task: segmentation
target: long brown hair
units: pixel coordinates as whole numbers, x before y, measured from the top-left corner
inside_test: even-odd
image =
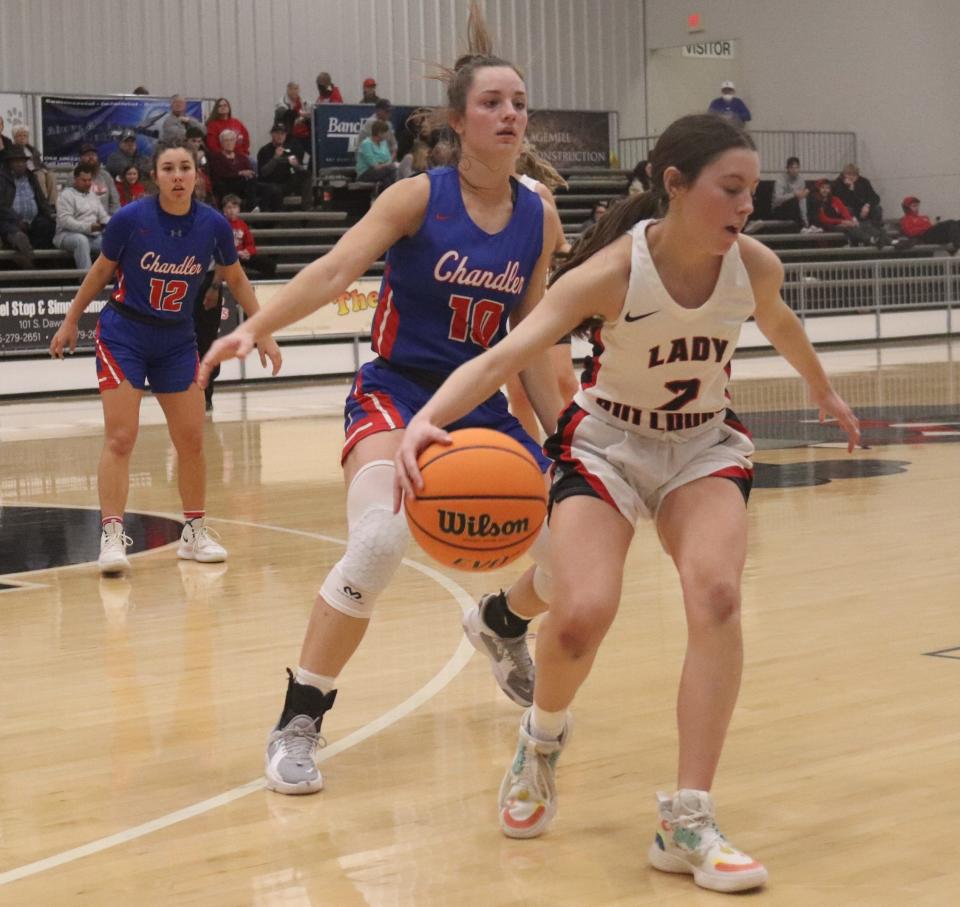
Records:
[[[650,190],[623,198],[613,205],[604,216],[587,230],[575,243],[568,258],[560,264],[551,277],[551,284],[565,273],[581,264],[598,251],[616,240],[642,220],[666,215],[670,204],[664,184],[664,173],[670,166],[679,170],[685,185],[692,185],[705,167],[721,154],[733,148],[756,150],[753,140],[740,126],[717,114],[696,114],[682,117],[672,123],[660,136],[650,155],[652,170]],[[594,318],[578,326],[576,334],[586,337],[596,322]]]
[[[559,188],[568,189],[568,183],[550,163],[536,152],[535,147],[524,140],[521,150],[514,168],[518,174],[526,175],[541,182],[553,193]]]

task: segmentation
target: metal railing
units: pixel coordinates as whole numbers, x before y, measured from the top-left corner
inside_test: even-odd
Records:
[[[750,135],[757,147],[761,162],[761,171],[764,175],[781,173],[788,157],[795,156],[800,159],[802,172],[807,176],[838,175],[847,163],[857,163],[857,145],[856,134],[851,132],[797,131],[761,131],[751,130]],[[618,146],[620,166],[631,171],[640,161],[648,158],[658,136],[622,137]]]
[[[785,265],[783,296],[788,305],[802,318],[825,314],[860,314],[946,307],[949,311],[960,305],[960,259],[950,257],[825,263],[798,263]]]

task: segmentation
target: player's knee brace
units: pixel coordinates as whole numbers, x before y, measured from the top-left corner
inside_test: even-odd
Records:
[[[552,603],[553,587],[553,579],[549,554],[549,528],[545,520],[529,552],[536,565],[533,577],[533,587],[536,594],[542,601],[548,604]]]
[[[345,554],[332,569],[320,589],[320,594],[331,607],[351,617],[369,619],[378,596],[386,587],[403,557],[410,536],[404,513],[393,514],[393,488],[395,468],[391,460],[377,460],[364,465],[353,478],[347,492],[348,540]]]

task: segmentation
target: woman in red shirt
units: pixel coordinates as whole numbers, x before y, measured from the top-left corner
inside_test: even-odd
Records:
[[[237,137],[236,149],[243,155],[249,155],[250,147],[250,140],[249,133],[243,122],[233,116],[230,102],[225,98],[218,98],[211,113],[206,122],[207,131],[206,138],[206,146],[209,152],[221,151],[220,135],[224,130],[229,129],[236,133]]]
[[[145,187],[140,180],[139,168],[135,165],[131,165],[123,171],[120,178],[116,180],[116,184],[121,206],[124,206],[143,197],[146,193]]]

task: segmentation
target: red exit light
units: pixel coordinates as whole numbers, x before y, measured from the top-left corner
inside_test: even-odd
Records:
[[[689,32],[703,31],[703,26],[701,14],[697,13],[692,13],[687,16],[687,24]]]

